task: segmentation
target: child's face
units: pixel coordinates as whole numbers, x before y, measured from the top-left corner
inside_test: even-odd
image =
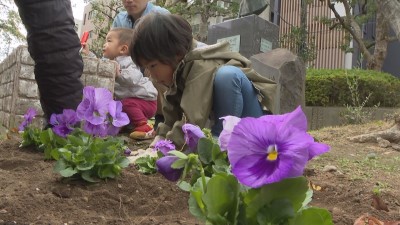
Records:
[[[106,39],[106,41],[103,47],[103,56],[108,59],[113,60],[118,56],[123,55],[124,51],[123,52],[124,46],[119,43],[118,36],[116,32],[111,31],[107,34]]]
[[[151,77],[158,83],[160,83],[168,87],[170,87],[173,83],[173,77],[174,69],[171,65],[167,64],[165,64],[157,60],[148,61],[146,60],[139,60],[141,66],[148,70],[148,73],[149,71]]]

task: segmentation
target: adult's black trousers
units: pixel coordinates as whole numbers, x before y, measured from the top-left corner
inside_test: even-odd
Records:
[[[83,87],[80,77],[83,71],[83,63],[82,58],[79,53],[80,45],[79,37],[74,29],[74,22],[70,0],[15,0],[21,18],[27,30],[28,51],[35,62],[34,72],[39,91],[41,105],[47,121],[53,113],[62,113],[63,109],[76,109],[81,100]]]

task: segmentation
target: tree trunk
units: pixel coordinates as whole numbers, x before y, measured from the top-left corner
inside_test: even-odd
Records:
[[[197,36],[197,40],[202,41],[200,42],[205,42],[207,38],[208,28],[208,20],[210,16],[209,13],[210,7],[207,0],[203,0],[203,5],[205,8],[205,9],[201,15],[201,22],[199,26],[199,32]]]
[[[388,39],[389,33],[389,25],[384,15],[385,12],[381,10],[377,10],[376,15],[376,37],[373,56],[371,60],[367,63],[367,68],[372,70],[381,71],[383,66],[383,64],[387,54]]]
[[[400,41],[400,2],[397,0],[379,0],[378,3],[378,10],[379,10],[383,12],[385,17],[389,22],[397,37]]]

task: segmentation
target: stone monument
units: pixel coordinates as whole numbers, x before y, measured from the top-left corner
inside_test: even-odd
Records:
[[[278,84],[275,102],[275,114],[281,114],[293,111],[297,106],[301,105],[304,111],[305,101],[305,82],[306,70],[304,62],[299,57],[288,50],[282,48],[278,48],[266,53],[262,53],[249,57],[252,63],[252,67],[260,74],[274,81]]]
[[[276,25],[254,14],[248,16],[226,21],[221,23],[209,26],[208,33],[207,44],[214,44],[221,41],[227,40],[230,44],[231,50],[241,53],[244,56],[248,58],[256,54],[269,51],[279,47],[279,27]]]

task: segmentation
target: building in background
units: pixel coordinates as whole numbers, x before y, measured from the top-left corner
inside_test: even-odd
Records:
[[[335,20],[335,17],[327,6],[327,1],[321,1],[317,0],[312,4],[308,4],[306,10],[307,12],[305,21],[308,34],[308,41],[314,43],[316,54],[316,59],[308,64],[315,68],[327,68],[331,69],[340,68],[351,68],[352,62],[351,56],[347,55],[341,50],[340,46],[344,38],[345,32],[342,30],[335,30],[337,29],[330,30],[328,25],[323,24],[316,20],[315,17],[327,17]],[[301,1],[285,0],[275,0],[275,5],[274,14],[279,17],[275,22],[279,21],[280,29],[280,36],[290,33],[293,26],[300,27],[301,25]],[[344,13],[341,8],[336,6],[338,11],[339,12]]]
[[[306,26],[308,33],[308,40],[312,39],[316,49],[316,59],[308,64],[315,68],[327,68],[331,69],[342,68],[365,68],[365,63],[363,62],[361,54],[356,42],[351,41],[349,46],[354,48],[353,53],[346,53],[340,49],[345,36],[345,31],[334,29],[330,30],[328,26],[317,21],[314,17],[327,17],[336,20],[334,15],[327,5],[331,1],[324,1],[314,0],[312,4],[308,4],[306,8]],[[274,0],[274,8],[272,17],[276,18],[275,22],[280,26],[280,36],[287,34],[291,31],[292,26],[300,27],[301,23],[301,5],[303,0]],[[382,70],[400,78],[400,71],[397,65],[397,60],[400,56],[400,42],[396,40],[390,42],[388,46],[387,56],[384,63]],[[363,38],[367,40],[374,40],[376,27],[375,18],[373,18],[362,26]],[[335,8],[341,16],[345,15],[343,4],[338,1],[330,0],[335,2]],[[359,14],[359,9],[356,7],[352,10],[355,15]]]
[[[88,3],[84,8],[84,10],[82,20],[82,26],[81,30],[79,34],[79,37],[82,37],[83,32],[89,32],[89,36],[88,43],[90,44],[95,37],[96,39],[96,36],[94,30],[95,28],[92,22],[94,10],[93,12],[92,8],[92,4]]]
[[[80,38],[81,35],[82,25],[82,21],[78,19],[74,18],[74,20],[75,24],[74,29],[77,33]]]

